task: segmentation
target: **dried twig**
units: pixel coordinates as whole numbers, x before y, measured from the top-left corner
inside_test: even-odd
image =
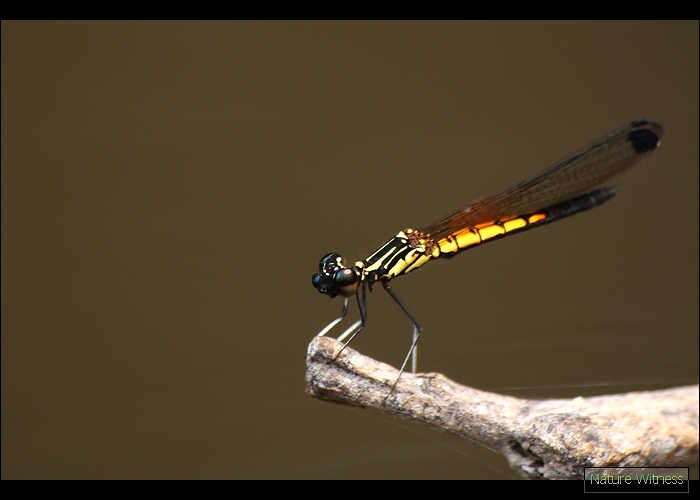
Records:
[[[317,399],[356,406],[376,408],[403,418],[415,420],[459,435],[503,454],[516,471],[527,478],[583,479],[584,467],[609,467],[690,466],[698,464],[698,438],[699,390],[697,385],[664,390],[574,399],[528,400],[481,391],[460,385],[437,373],[411,374],[404,373],[393,392],[389,393],[398,373],[395,368],[362,355],[348,347],[335,359],[343,344],[329,337],[316,337],[309,346],[307,357],[307,392]]]

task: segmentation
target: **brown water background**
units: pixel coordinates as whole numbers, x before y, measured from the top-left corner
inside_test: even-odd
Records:
[[[341,302],[319,296],[310,283],[322,255],[335,250],[351,261],[362,259],[402,228],[422,225],[475,198],[508,187],[626,122],[646,117],[664,123],[662,148],[615,182],[624,187],[615,200],[591,212],[436,263],[393,282],[393,288],[423,325],[419,370],[441,372],[463,384],[522,397],[570,397],[670,387],[698,382],[698,22],[2,22],[2,478],[515,478],[502,457],[466,441],[372,411],[351,410],[313,400],[304,393],[305,349],[312,336],[340,312]],[[410,343],[410,323],[380,288],[368,298],[369,324],[352,347],[388,363],[399,365]]]

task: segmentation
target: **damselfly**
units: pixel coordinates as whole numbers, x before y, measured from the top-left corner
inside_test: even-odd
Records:
[[[341,256],[336,253],[327,254],[320,261],[319,272],[313,275],[312,283],[319,292],[330,297],[341,296],[345,299],[341,315],[320,332],[319,336],[325,335],[346,316],[348,308],[348,297],[356,296],[360,319],[337,338],[341,341],[348,337],[347,346],[366,324],[366,290],[379,282],[408,317],[413,325],[413,341],[400,369],[399,378],[412,354],[412,370],[416,371],[416,346],[422,330],[415,318],[403,304],[388,284],[391,279],[409,273],[431,260],[439,258],[451,258],[463,251],[487,242],[547,224],[598,206],[612,198],[618,190],[614,187],[592,188],[624,171],[653,152],[659,144],[664,128],[658,123],[639,119],[598,140],[528,179],[504,191],[481,198],[420,229],[406,229],[400,232],[363,261],[358,261],[352,266],[345,266]]]

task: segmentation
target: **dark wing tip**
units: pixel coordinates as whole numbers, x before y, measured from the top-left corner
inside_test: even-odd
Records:
[[[660,140],[663,133],[663,128],[659,123],[646,120],[638,120],[630,123],[632,129],[629,133],[628,137],[632,143],[636,151],[641,154],[650,152],[656,149],[660,143]]]

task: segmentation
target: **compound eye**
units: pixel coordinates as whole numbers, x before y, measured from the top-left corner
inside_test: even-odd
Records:
[[[337,294],[345,297],[349,297],[356,294],[359,286],[359,276],[356,271],[350,268],[344,268],[339,270],[334,274],[333,281],[333,286],[334,290]]]

